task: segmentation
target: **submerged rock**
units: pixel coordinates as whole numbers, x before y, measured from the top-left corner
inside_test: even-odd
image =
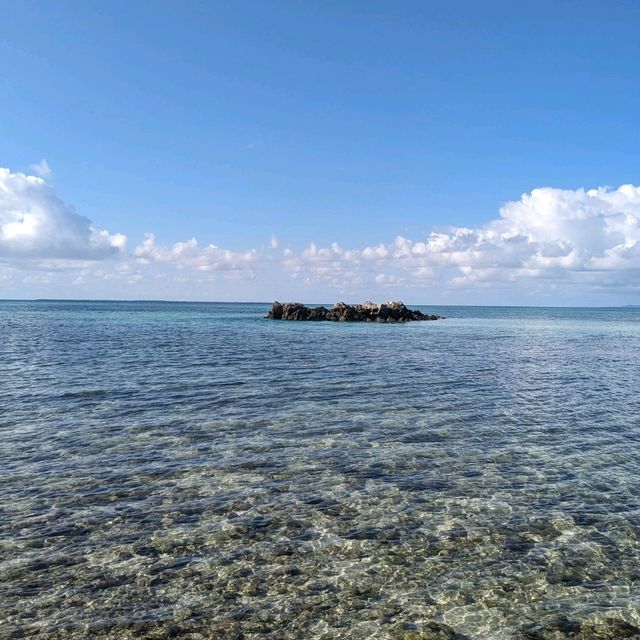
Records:
[[[367,322],[391,323],[413,321],[421,321],[442,319],[441,316],[425,314],[418,310],[409,309],[402,302],[396,301],[378,304],[368,301],[361,304],[351,305],[339,301],[329,309],[322,306],[316,307],[308,307],[299,303],[280,303],[276,301],[267,315],[267,319],[280,320],[322,321]]]
[[[624,638],[640,639],[640,628],[621,619],[612,618],[594,619],[586,621],[571,620],[561,614],[555,619],[539,625],[531,625],[519,638],[526,640],[616,640]]]
[[[463,639],[455,633],[452,628],[445,624],[433,622],[420,625],[407,624],[403,625],[403,629],[394,637],[398,640],[457,640],[457,638]]]

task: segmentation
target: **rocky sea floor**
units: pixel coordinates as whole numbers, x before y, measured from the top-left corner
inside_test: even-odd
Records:
[[[75,303],[1,303],[3,381],[0,390],[0,638],[315,638],[473,640],[518,638],[535,640],[640,638],[640,311],[514,311],[438,309],[448,320],[400,326],[268,323],[260,306]]]

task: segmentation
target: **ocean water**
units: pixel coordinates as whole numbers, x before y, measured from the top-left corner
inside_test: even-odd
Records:
[[[263,319],[269,305],[79,302],[1,302],[0,317],[0,638],[224,638],[536,639],[640,637],[640,309],[585,309],[422,307],[447,316],[443,321],[397,325],[275,322]]]

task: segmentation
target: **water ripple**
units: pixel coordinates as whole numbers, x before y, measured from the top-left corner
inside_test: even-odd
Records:
[[[16,303],[0,302],[0,490],[0,638],[244,638],[535,639],[640,637],[640,351],[640,312],[635,310],[429,308],[447,321],[401,326],[277,323],[262,319],[266,306],[150,303]]]

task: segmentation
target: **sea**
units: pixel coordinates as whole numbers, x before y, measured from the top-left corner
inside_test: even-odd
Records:
[[[4,301],[0,303],[0,639],[10,638],[369,639],[419,640],[582,639],[640,637],[640,308],[418,307],[445,320],[399,324],[267,321],[268,304],[48,301]]]

